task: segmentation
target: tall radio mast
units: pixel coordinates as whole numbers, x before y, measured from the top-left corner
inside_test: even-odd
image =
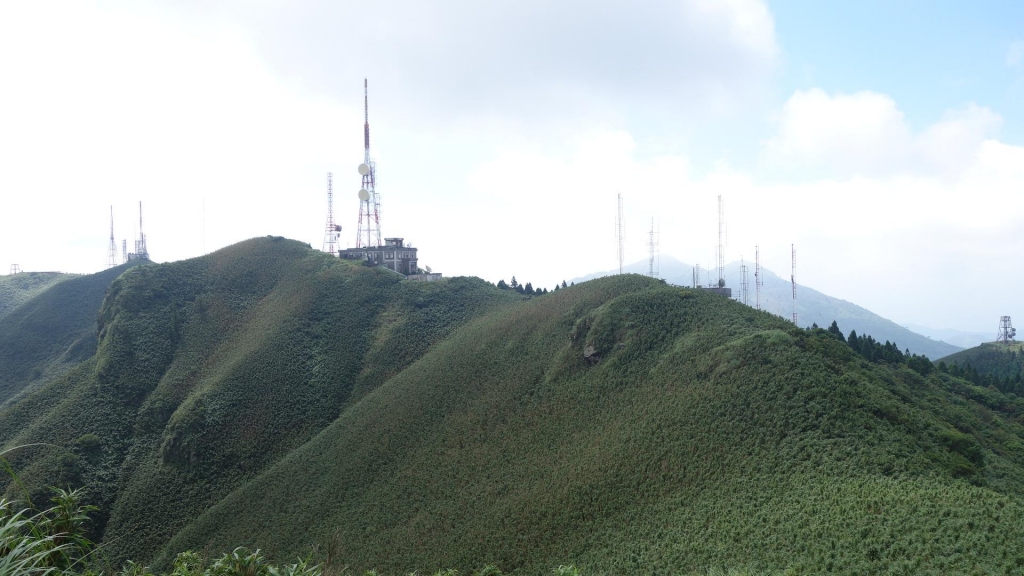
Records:
[[[375,164],[370,156],[370,131],[368,119],[368,80],[364,78],[364,162],[358,166],[358,171],[362,178],[362,186],[358,194],[360,205],[359,223],[357,231],[356,248],[382,246],[380,224],[380,199],[375,190]],[[365,231],[365,242],[363,237]]]

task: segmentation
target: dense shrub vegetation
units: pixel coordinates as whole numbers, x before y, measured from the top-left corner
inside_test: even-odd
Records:
[[[863,335],[844,336],[837,326],[807,330],[705,291],[674,288],[636,274],[603,278],[529,298],[468,277],[423,284],[323,255],[295,242],[271,238],[249,241],[194,260],[129,270],[112,282],[98,315],[96,352],[63,376],[0,408],[0,443],[5,446],[44,441],[54,445],[20,449],[10,459],[34,502],[52,485],[88,488],[88,503],[98,507],[86,529],[114,567],[131,560],[168,572],[183,550],[218,559],[243,545],[279,568],[311,553],[343,558],[349,574],[377,568],[382,574],[431,573],[451,567],[469,575],[487,563],[512,574],[542,574],[570,561],[585,574],[690,573],[732,566],[748,571],[879,573],[1015,572],[1024,569],[1024,400],[933,368],[929,361]]]

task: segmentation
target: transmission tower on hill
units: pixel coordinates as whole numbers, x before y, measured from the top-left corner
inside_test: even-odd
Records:
[[[1005,344],[1009,344],[1015,342],[1015,330],[1012,326],[1010,316],[1001,316],[998,334],[997,337],[997,342]]]
[[[328,211],[324,241],[322,249],[323,251],[338,257],[337,244],[338,237],[341,230],[341,226],[335,223],[333,215],[333,176],[331,172],[327,173],[327,189]]]
[[[110,208],[110,233],[108,249],[108,254],[107,269],[117,265],[117,249],[114,234],[114,226],[112,206]]]
[[[364,78],[364,162],[358,166],[358,171],[362,178],[362,186],[358,193],[360,204],[359,222],[357,232],[356,248],[361,248],[382,246],[380,223],[380,198],[375,189],[376,177],[375,163],[370,157],[370,131],[368,119],[368,80]],[[363,237],[365,232],[365,241]]]

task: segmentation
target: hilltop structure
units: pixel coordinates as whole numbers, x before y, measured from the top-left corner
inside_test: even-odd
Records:
[[[124,240],[122,244],[123,262],[125,263],[137,260],[150,260],[146,240],[146,236],[143,231],[142,222],[142,203],[140,200],[139,205],[139,236],[134,242],[135,251],[131,253],[127,252],[127,244]]]
[[[376,165],[370,154],[370,132],[368,120],[368,101],[367,80],[364,78],[364,162],[357,167],[363,183],[357,195],[360,201],[359,222],[357,230],[356,247],[338,250],[337,254],[340,258],[352,260],[363,260],[375,266],[381,266],[405,276],[410,280],[433,281],[441,278],[441,273],[423,272],[418,267],[417,249],[400,237],[385,238],[381,241],[380,210],[380,199],[375,187],[376,179]],[[335,227],[333,219],[331,185],[329,183],[328,235],[339,230],[340,226]],[[333,246],[333,242],[325,241],[325,246]]]

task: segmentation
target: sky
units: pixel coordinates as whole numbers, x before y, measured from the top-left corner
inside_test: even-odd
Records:
[[[616,194],[624,197],[626,262],[647,258],[650,228],[657,228],[660,252],[705,267],[715,261],[718,195],[723,198],[727,227],[725,261],[752,260],[757,246],[763,266],[787,277],[794,245],[796,282],[858,304],[899,323],[995,333],[1000,315],[1024,317],[1024,269],[1024,2],[820,2],[807,0],[541,1],[335,2],[326,1],[43,1],[0,4],[0,275],[16,262],[26,271],[96,272],[106,266],[112,206],[117,246],[137,235],[139,201],[151,257],[159,263],[191,258],[254,236],[281,235],[322,248],[326,218],[326,173],[332,172],[342,247],[355,243],[362,155],[363,78],[368,78],[372,155],[377,163],[384,236],[402,236],[419,248],[420,264],[449,275],[528,281],[540,287],[616,266]]]

